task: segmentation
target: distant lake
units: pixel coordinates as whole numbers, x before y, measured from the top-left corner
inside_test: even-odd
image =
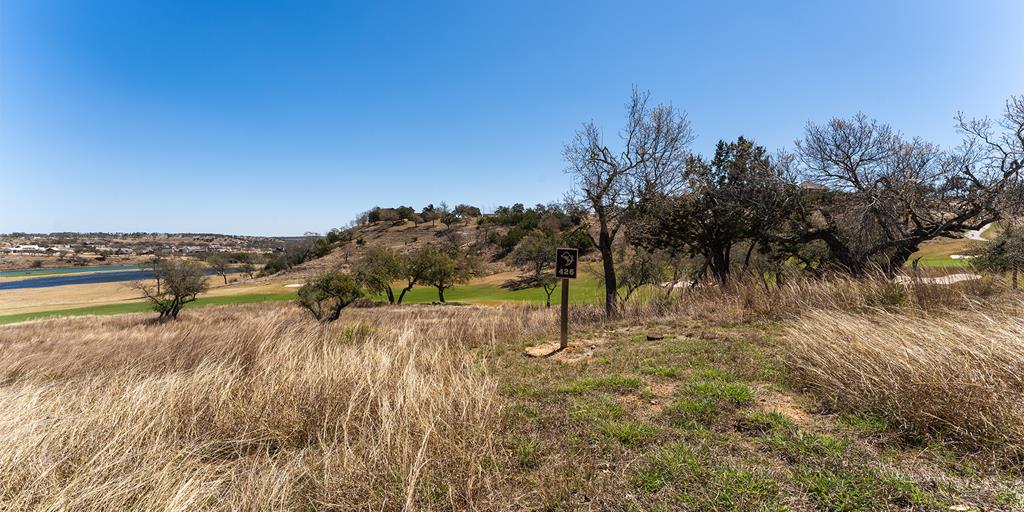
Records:
[[[52,275],[7,282],[0,282],[0,290],[40,288],[80,284],[89,284],[123,282],[153,279],[155,274],[151,271],[138,266],[125,266],[119,267],[107,266],[105,267],[76,267],[77,272],[65,272],[60,275]],[[213,270],[207,269],[205,274],[210,275],[214,274]],[[84,274],[82,272],[97,271],[104,270],[93,274]],[[25,276],[24,272],[12,275]],[[58,269],[48,269],[49,272]],[[237,272],[233,270],[229,272]]]
[[[50,268],[28,269],[8,271],[0,271],[0,277],[17,277],[41,274],[68,274],[88,272],[111,271],[143,270],[142,266],[87,266],[55,268]]]

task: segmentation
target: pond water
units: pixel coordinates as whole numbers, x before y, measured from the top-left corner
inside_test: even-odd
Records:
[[[154,275],[153,271],[143,269],[143,267],[110,267],[87,267],[95,271],[101,269],[105,271],[91,274],[85,274],[81,272],[67,273],[60,275],[50,275],[7,282],[0,282],[0,290],[6,290],[36,288],[42,288],[67,285],[107,283],[152,279]],[[213,270],[207,269],[205,274],[210,275],[214,274]],[[123,268],[131,270],[112,270],[118,268]]]
[[[0,271],[0,277],[14,277],[27,276],[39,274],[66,274],[109,271],[143,270],[142,266],[116,266],[111,265],[107,266],[84,266],[74,267],[52,268],[27,269],[8,271]]]

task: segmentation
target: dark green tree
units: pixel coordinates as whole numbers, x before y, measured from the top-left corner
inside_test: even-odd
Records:
[[[350,274],[334,271],[317,276],[307,281],[298,291],[297,303],[306,310],[319,322],[328,323],[336,320],[340,317],[342,310],[363,295],[363,290],[357,279]]]
[[[719,141],[713,159],[709,162],[698,156],[688,157],[685,174],[686,186],[682,194],[650,199],[634,208],[636,226],[629,234],[632,242],[649,250],[662,250],[704,259],[702,273],[708,270],[722,284],[729,279],[734,249],[742,243],[748,243],[743,263],[749,264],[752,252],[758,244],[767,249],[767,231],[780,221],[785,212],[787,183],[784,174],[772,164],[764,148],[741,136],[734,142]]]
[[[392,287],[392,282],[405,278],[405,261],[402,255],[394,249],[381,247],[372,247],[366,251],[363,257],[354,264],[353,272],[358,280],[372,293],[382,293],[386,295],[390,304],[395,304],[396,299]]]
[[[479,267],[477,259],[470,253],[453,246],[449,247],[439,247],[429,246],[423,250],[420,256],[424,271],[422,279],[437,289],[439,302],[445,303],[444,292],[458,284],[464,284],[477,273]]]

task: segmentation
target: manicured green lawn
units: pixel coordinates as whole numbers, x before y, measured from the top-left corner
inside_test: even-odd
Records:
[[[44,311],[0,316],[0,325],[5,324],[37,319],[61,316],[102,315],[133,313],[151,311],[149,304],[144,302],[130,302],[126,303],[94,306],[80,308]],[[245,294],[225,296],[202,297],[191,303],[187,304],[186,308],[217,305],[254,303],[259,302],[289,300],[294,299],[295,295],[292,291],[287,293],[263,294]]]
[[[544,304],[545,294],[543,288],[533,288],[513,291],[494,284],[474,284],[470,285],[459,285],[445,291],[446,302],[475,303],[522,302]],[[30,320],[60,316],[103,315],[144,312],[152,310],[146,302],[128,302],[125,303],[46,311],[0,316],[0,325]],[[200,298],[185,307],[199,307],[215,305],[242,304],[269,301],[282,301],[295,299],[295,291],[286,293],[262,294],[258,293]],[[604,291],[600,280],[592,276],[586,275],[570,282],[570,304],[592,304],[601,303],[604,299]],[[404,298],[403,304],[416,304],[429,303],[439,301],[436,288],[426,285],[416,285]],[[551,297],[553,305],[560,304],[561,288],[556,288]],[[376,300],[386,300],[383,295],[370,297]],[[401,289],[395,289],[396,298],[401,293]],[[638,293],[637,300],[643,300],[642,293]]]
[[[445,291],[445,300],[449,302],[483,303],[492,302],[531,302],[539,304],[543,304],[545,300],[545,291],[541,288],[535,288],[513,291],[491,284],[476,284],[472,285],[459,285]],[[570,303],[577,304],[587,304],[601,302],[604,296],[602,286],[598,279],[591,276],[585,276],[570,282]],[[418,285],[406,294],[403,303],[408,304],[429,303],[438,301],[437,289],[428,285]],[[560,304],[561,290],[559,286],[552,294],[552,304]],[[396,299],[401,292],[401,289],[394,289]],[[385,296],[375,296],[376,300],[385,300]]]

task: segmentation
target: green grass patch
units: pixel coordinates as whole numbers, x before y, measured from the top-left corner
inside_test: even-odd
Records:
[[[607,376],[591,377],[579,379],[563,387],[560,391],[571,394],[582,394],[595,391],[612,392],[621,393],[639,389],[641,385],[641,379],[635,376],[617,375],[605,375]]]
[[[787,416],[781,413],[774,411],[753,411],[743,416],[740,425],[741,430],[752,432],[762,435],[781,433],[787,432],[796,428],[792,420]]]
[[[150,304],[146,302],[126,302],[126,303],[103,305],[69,309],[55,310],[25,313],[0,316],[0,325],[25,321],[56,317],[91,315],[106,315],[132,313],[152,311]],[[185,309],[219,305],[259,303],[258,302],[291,300],[295,298],[295,292],[285,293],[257,294],[244,294],[224,296],[201,297],[194,301],[185,305]]]
[[[624,421],[607,421],[603,422],[598,426],[598,430],[605,436],[618,441],[624,445],[631,446],[637,446],[643,444],[659,431],[655,426],[645,423],[629,420]]]
[[[839,468],[823,466],[801,466],[794,471],[795,480],[810,494],[820,510],[850,511],[871,511],[878,510],[881,503],[902,508],[933,509],[945,508],[949,506],[901,475],[882,471],[866,466]]]
[[[597,423],[617,420],[623,417],[624,411],[621,406],[608,396],[603,394],[581,398],[576,400],[572,409],[572,417],[578,421],[585,423]]]
[[[639,371],[641,374],[669,378],[673,378],[678,376],[682,373],[682,369],[678,366],[674,365],[659,365],[652,360],[646,360],[640,363]]]
[[[725,414],[752,403],[754,391],[746,384],[734,381],[731,374],[715,368],[709,368],[695,372],[693,379],[682,388],[679,399],[665,409],[665,413],[675,425],[688,427],[699,426],[710,426]]]
[[[649,455],[646,464],[636,471],[632,479],[634,487],[645,494],[668,493],[675,504],[672,508],[683,508],[689,510],[739,510],[762,511],[785,510],[779,487],[771,478],[757,472],[728,465],[713,457],[697,451],[682,443],[678,443],[658,450]]]
[[[509,302],[525,302],[539,304],[545,304],[546,296],[543,288],[539,287],[517,290],[510,290],[497,284],[470,284],[458,285],[445,291],[446,302],[478,303]],[[584,275],[570,283],[570,304],[592,304],[601,303],[604,299],[604,290],[599,280],[592,276]],[[404,296],[403,304],[417,304],[437,302],[439,300],[436,288],[421,285],[417,285]],[[556,289],[551,298],[552,307],[560,303],[560,289]],[[386,300],[385,294],[372,297],[377,300]],[[395,289],[396,298],[400,293],[400,289]]]
[[[511,448],[516,460],[521,467],[532,469],[538,467],[542,463],[545,450],[542,442],[533,436],[513,435],[510,439]]]

